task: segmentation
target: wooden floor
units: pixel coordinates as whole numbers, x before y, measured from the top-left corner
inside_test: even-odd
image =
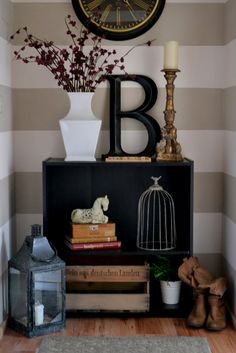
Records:
[[[229,324],[227,328],[220,332],[210,332],[204,328],[200,329],[191,329],[186,326],[184,319],[158,318],[140,318],[136,319],[106,318],[82,318],[78,319],[67,319],[66,324],[66,329],[59,333],[53,335],[68,336],[138,336],[142,335],[167,336],[194,336],[207,337],[212,353],[236,353],[236,332],[233,327]],[[34,338],[29,339],[9,329],[7,329],[0,343],[0,353],[36,353],[39,346],[42,340],[42,337]]]

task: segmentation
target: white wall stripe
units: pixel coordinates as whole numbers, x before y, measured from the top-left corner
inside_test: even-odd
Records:
[[[0,81],[0,85],[11,86],[11,67],[12,57],[11,50],[11,46],[6,40],[1,37],[0,38]]]
[[[20,132],[14,131],[14,168],[15,172],[42,172],[42,161],[49,157],[64,157],[65,155],[61,134],[59,131],[22,131]]]
[[[14,227],[14,218],[10,219],[10,220],[0,227],[0,259],[1,257],[0,266],[0,322],[7,318],[6,317],[8,310],[8,284],[7,286],[8,279],[8,274],[7,270],[8,266],[8,260],[11,258],[12,254],[12,245],[13,241],[12,237],[13,231],[15,236]]]
[[[208,88],[224,88],[223,85],[222,66],[223,68],[223,54],[224,46],[181,46],[180,49],[180,56],[179,60],[183,69],[176,82],[176,86],[185,87]]]
[[[222,172],[223,164],[223,152],[222,148],[223,140],[223,135],[222,131],[214,130],[203,130],[199,131],[183,130],[178,130],[178,140],[182,147],[183,155],[188,158],[194,160],[194,168],[195,172]],[[131,153],[137,151],[141,151],[146,144],[147,140],[147,136],[146,131],[132,131],[122,131],[122,145],[125,151]],[[102,131],[98,146],[97,153],[98,157],[109,150],[109,131]]]
[[[194,217],[193,236],[194,242],[193,246],[194,250],[194,253],[221,253],[221,239],[222,217],[222,213],[194,213]],[[30,226],[35,223],[42,224],[43,220],[42,214],[16,214],[15,219],[16,217],[17,243],[18,250],[23,243],[25,236],[30,234],[31,228]]]
[[[7,221],[4,225],[0,226],[0,259],[1,257],[0,266],[0,275],[2,275],[7,269],[8,265],[7,261],[9,260],[12,254],[11,253],[12,243],[11,234],[13,234],[13,229],[14,219],[9,219],[11,220]]]
[[[223,137],[224,145],[223,165],[223,169],[224,173],[228,174],[236,178],[236,152],[235,154],[236,148],[236,131],[223,131],[224,139]]]
[[[8,176],[13,173],[13,133],[12,131],[8,131],[6,132],[0,132],[0,180]]]
[[[194,232],[193,241],[193,245],[194,253],[221,253],[222,241],[221,237],[222,229],[222,213],[194,213],[194,224],[193,229],[194,227],[193,234]]]
[[[180,46],[180,72],[175,82],[175,87],[210,88],[224,88],[222,72],[224,51],[224,46]],[[142,46],[134,49],[126,58],[125,66],[128,73],[133,74],[142,74],[152,78],[156,83],[158,87],[164,87],[166,83],[162,72],[163,64],[163,46],[154,46],[150,47]],[[44,68],[34,64],[26,64],[13,60],[13,88],[55,88],[57,85],[51,73]],[[113,48],[117,50],[117,57],[120,57],[129,50],[129,46],[121,46]],[[12,50],[18,50],[20,46],[15,46]],[[119,69],[116,73],[120,73]]]
[[[223,131],[214,130],[210,130],[186,131],[180,130],[178,133],[178,140],[181,144],[184,155],[190,159],[194,160],[194,168],[196,172],[223,172],[223,149],[222,147],[224,142],[223,139]]]
[[[224,230],[223,241],[222,252],[224,256],[231,265],[232,266],[235,271],[236,269],[236,258],[235,254],[236,244],[236,224],[230,219],[227,216],[223,215],[223,220]]]
[[[64,158],[65,154],[64,148],[60,131],[14,131],[14,146],[15,172],[41,172],[41,165],[43,160],[49,157],[60,157]],[[178,132],[178,140],[181,144],[183,150],[183,154],[187,157],[194,160],[194,166],[195,172],[223,172],[223,167],[222,154],[223,132],[215,130],[199,131],[186,131],[182,130]],[[147,139],[146,131],[129,131],[122,131],[122,145],[125,151],[130,153],[143,150],[145,146]],[[102,131],[100,137],[97,152],[97,157],[101,157],[101,154],[107,153],[109,149],[109,131]],[[32,154],[31,146],[35,150]]]

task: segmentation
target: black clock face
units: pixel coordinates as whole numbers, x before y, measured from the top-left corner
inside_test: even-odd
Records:
[[[124,40],[136,37],[142,34],[152,27],[160,17],[165,5],[165,0],[72,0],[73,7],[78,17],[85,27],[86,27],[94,33],[107,39],[118,40]]]

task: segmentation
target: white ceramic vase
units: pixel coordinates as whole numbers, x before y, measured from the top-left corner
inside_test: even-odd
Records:
[[[95,160],[95,154],[100,131],[102,121],[97,119],[93,113],[91,105],[92,98],[94,94],[93,92],[69,92],[68,95],[70,99],[70,109],[66,117],[59,121],[64,144],[66,153],[65,161],[91,161]]]
[[[160,281],[161,290],[162,298],[163,303],[167,304],[174,305],[179,303],[180,294],[181,286],[181,281]]]

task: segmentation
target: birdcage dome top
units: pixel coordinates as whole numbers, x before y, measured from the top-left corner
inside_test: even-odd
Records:
[[[149,190],[153,190],[157,191],[159,190],[163,190],[163,187],[157,182],[161,179],[161,175],[160,177],[154,177],[152,176],[151,178],[154,182],[154,184],[149,187]]]

